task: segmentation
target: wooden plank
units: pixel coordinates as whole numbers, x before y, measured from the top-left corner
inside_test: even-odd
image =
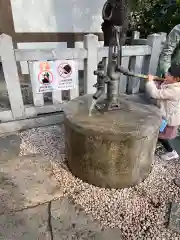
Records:
[[[77,78],[76,87],[72,89],[70,89],[70,100],[71,100],[79,96],[79,77]],[[76,69],[77,74],[78,73],[78,69]]]
[[[84,59],[79,59],[77,60],[78,64],[78,69],[80,70],[84,70]],[[84,42],[75,42],[75,44],[74,44],[76,49],[83,49],[84,48],[83,43]]]
[[[94,71],[97,70],[98,56],[97,54],[99,42],[98,44],[98,38],[97,36],[92,34],[87,34],[89,35],[85,35],[84,40],[84,47],[87,51],[87,57],[84,62],[84,74],[86,83],[85,86],[85,93],[91,94],[94,93],[94,88],[93,86],[96,82],[96,76],[94,75]]]
[[[156,75],[157,73],[157,68],[159,60],[159,57],[161,53],[164,43],[164,42],[166,39],[166,33],[159,33],[161,34],[157,34],[149,35],[147,40],[147,44],[152,47],[152,53],[150,56],[146,56],[144,59],[143,63],[142,72],[143,74],[147,74],[150,73]],[[145,90],[145,81],[141,81],[140,84],[140,92],[144,92]]]
[[[26,105],[25,108],[25,114],[24,118],[31,118],[36,117],[40,114],[48,114],[58,112],[60,112],[64,110],[66,106],[66,102],[65,102],[61,104],[55,104],[57,105],[52,104],[48,105],[45,105],[41,107],[35,107],[32,105]],[[13,121],[13,117],[12,112],[11,110],[7,110],[3,111],[0,111],[0,122],[4,122]]]
[[[35,61],[35,60],[39,61],[44,60],[55,60],[60,59],[58,60],[69,59],[83,59],[87,57],[87,50],[83,49],[67,48],[63,48],[65,49],[42,49],[44,50],[38,49],[37,50],[15,49],[16,62],[17,61]]]
[[[57,105],[58,104],[63,102],[62,97],[62,91],[60,90],[56,90],[58,91],[53,91],[52,94],[52,100],[53,104]]]
[[[20,64],[20,68],[21,74],[25,75],[23,74],[29,74],[29,69],[28,62],[26,61],[21,61]]]
[[[64,119],[64,115],[65,114],[62,113],[58,114],[46,115],[35,118],[20,120],[13,121],[4,123],[0,123],[0,134],[10,133],[19,131],[24,130],[31,128],[35,128],[40,127],[57,124],[59,124],[63,123]]]
[[[127,76],[123,74],[120,74],[119,89],[119,93],[126,93],[127,87]],[[122,57],[122,65],[124,68],[128,68],[129,66],[129,57]]]
[[[35,107],[32,105],[25,105],[25,114],[24,118],[31,118],[36,117],[40,114],[48,114],[58,112],[60,112],[64,110],[66,106],[66,102],[65,102],[61,104],[55,104],[57,105],[52,104],[48,105],[45,105],[41,107]],[[12,112],[11,110],[7,110],[3,111],[0,111],[0,122],[4,122],[13,121],[13,117]]]
[[[160,34],[151,34],[153,35],[149,35],[147,39],[147,43],[152,49],[151,56],[150,60],[148,73],[153,74],[151,75],[156,75],[157,71],[158,61],[159,63],[159,57],[161,52],[162,44],[162,38]]]
[[[147,39],[143,39],[139,38],[141,39],[133,39],[132,41],[132,45],[147,45]]]
[[[140,32],[138,31],[134,31],[132,35],[132,38],[135,39],[139,39],[140,37]]]
[[[1,111],[0,114],[0,122],[2,122],[13,121],[13,117],[12,112],[11,110],[4,110],[6,111]]]
[[[144,56],[139,56],[135,57],[133,56],[130,61],[130,65],[129,69],[135,72],[136,73],[140,73],[138,74],[142,73],[142,68],[143,64]],[[134,94],[139,92],[140,88],[140,83],[141,79],[139,78],[133,77],[129,77],[128,79],[127,92],[130,94]],[[141,80],[144,81],[146,80]]]
[[[149,72],[149,65],[151,56],[150,55],[148,56],[144,56],[144,58],[142,66],[142,74],[143,74],[147,75]],[[145,91],[145,87],[146,81],[141,80],[140,82],[139,91],[140,93],[141,91],[141,93]]]
[[[21,90],[20,83],[16,61],[14,53],[13,46],[12,38],[7,35],[3,34],[1,35],[0,36],[0,50],[4,75],[8,92],[11,108],[13,116],[14,119],[18,119],[23,118],[24,114],[24,105]]]
[[[33,99],[34,106],[39,107],[44,105],[44,97],[43,93],[36,93],[36,88],[35,81],[38,79],[35,79],[34,72],[33,62],[29,62],[29,66],[30,78],[32,87]]]
[[[140,32],[136,31],[135,30],[132,34],[131,41],[131,45],[133,45],[133,41],[136,39],[139,39],[140,37]]]
[[[39,49],[43,50],[44,49],[53,49],[51,48],[56,49],[54,48],[62,49],[67,48],[67,42],[24,42],[26,43],[22,42],[24,43],[17,43],[18,50],[19,49],[29,49],[34,50]],[[27,61],[22,61],[21,63],[20,61],[20,65],[21,73],[24,74],[29,74],[29,67]]]
[[[104,41],[99,41],[99,47],[104,47]]]
[[[34,107],[33,105],[29,105],[25,107],[25,114],[26,118],[36,117],[36,116],[43,114],[48,114],[58,112],[60,112],[64,110],[66,106],[66,102],[65,102],[61,104],[51,104],[45,105],[41,107]]]
[[[79,66],[80,64],[83,65],[83,69],[84,69],[84,60],[78,59],[76,60],[75,61],[76,66],[75,70],[77,75],[76,86],[76,87],[70,90],[70,100],[75,98],[79,96],[79,70],[83,70],[81,69],[79,69]],[[83,42],[75,42],[75,47],[76,49],[83,48]]]
[[[151,55],[151,47],[147,45],[143,45],[139,46],[138,45],[134,46],[123,46],[122,49],[122,57],[139,56]],[[104,57],[108,57],[108,47],[103,47],[105,48],[99,48],[98,51],[98,59]]]

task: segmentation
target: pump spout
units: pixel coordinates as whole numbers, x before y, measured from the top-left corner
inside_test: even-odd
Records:
[[[97,100],[103,95],[104,91],[103,89],[99,89],[99,91],[98,89],[94,95],[93,94],[93,99]]]

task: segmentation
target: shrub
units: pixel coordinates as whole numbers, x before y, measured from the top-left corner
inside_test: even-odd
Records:
[[[130,18],[129,30],[128,32],[129,34],[136,30],[140,32],[142,37],[146,38],[149,34],[153,33],[164,32],[169,33],[170,31],[175,25],[180,24],[180,0],[176,1],[172,0],[168,2],[164,0],[138,0],[138,3],[136,0],[136,5],[132,10],[132,12]]]

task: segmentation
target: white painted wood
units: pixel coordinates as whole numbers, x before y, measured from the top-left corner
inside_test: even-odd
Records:
[[[126,93],[127,87],[127,76],[123,74],[120,74],[119,89],[119,93]],[[122,57],[122,66],[127,69],[128,69],[129,65],[129,57]]]
[[[51,104],[45,105],[41,107],[36,107],[30,104],[25,106],[25,113],[24,118],[32,118],[36,117],[40,114],[47,114],[51,113],[60,112],[64,111],[64,110],[66,106],[66,102],[61,103],[63,104]],[[6,122],[15,120],[13,118],[12,111],[10,110],[3,110],[5,111],[0,111],[0,122]]]
[[[77,60],[78,64],[78,69],[80,70],[84,70],[84,59],[79,59]],[[80,42],[75,42],[75,44],[74,44],[76,49],[80,49],[78,48],[82,49],[84,48],[83,44],[84,45],[82,41],[81,42],[79,41]]]
[[[145,80],[135,77],[128,77],[128,85],[127,92],[130,94],[134,94],[139,92],[140,85],[140,81],[145,81]],[[130,61],[130,66],[129,68],[130,70],[140,74],[142,73],[142,69],[144,56],[135,56],[137,57],[132,57]]]
[[[98,48],[98,36],[91,34],[89,34],[84,36],[84,48],[87,49],[87,57],[84,62],[84,74],[86,83],[85,88],[85,93],[91,94],[94,93],[94,88],[93,86],[96,82],[96,75],[95,77],[94,72],[97,68],[98,58],[97,52]]]
[[[122,49],[122,57],[135,56],[141,56],[150,55],[151,53],[151,47],[147,45],[142,45],[140,46],[137,45],[133,46],[123,46]],[[108,57],[108,47],[104,47],[102,48],[98,48],[98,59],[104,57]]]
[[[55,105],[63,102],[62,97],[62,91],[60,90],[56,91],[53,91],[52,94],[52,101],[54,105],[55,103]]]
[[[150,60],[148,73],[153,74],[151,75],[156,75],[157,71],[158,61],[159,63],[159,57],[161,52],[162,44],[162,38],[160,34],[151,34],[153,35],[149,35],[147,39],[147,44],[152,48],[151,53],[151,55]]]
[[[25,114],[24,118],[33,118],[39,116],[37,115],[53,113],[57,112],[61,112],[65,109],[66,105],[66,102],[65,102],[61,104],[53,104],[45,105],[41,107],[36,107],[32,105],[29,104],[28,107],[26,104],[25,109]],[[0,111],[0,122],[1,120],[0,126],[1,124],[1,123],[5,122],[13,121],[14,120],[13,118],[12,111],[10,110],[6,110],[4,111]]]
[[[29,74],[29,69],[28,62],[26,61],[21,61],[20,64],[20,69],[22,74]]]
[[[3,34],[1,35],[0,36],[0,49],[2,64],[7,88],[12,112],[13,116],[13,119],[20,119],[24,117],[24,105],[21,92],[20,81],[19,79],[17,66],[15,58],[14,53],[12,38],[7,35]]]
[[[60,112],[64,110],[66,105],[66,102],[61,103],[63,104],[51,104],[45,105],[41,107],[36,107],[32,105],[30,105],[26,106],[25,111],[25,116],[28,118],[35,117],[39,115],[40,114],[47,113]]]
[[[54,48],[62,49],[67,48],[67,42],[27,42],[23,43],[17,43],[18,50],[19,49],[32,49],[34,50],[39,49],[43,50],[44,49],[56,49]],[[24,74],[29,74],[29,67],[27,61],[22,61],[21,63],[20,61],[21,73]]]
[[[63,123],[64,119],[64,114],[62,113],[58,114],[54,114],[45,116],[40,116],[36,118],[27,119],[11,121],[10,122],[2,123],[0,125],[0,135],[7,133],[7,134],[10,133],[19,131],[24,130],[31,128],[35,128],[40,127],[51,125],[59,124]]]
[[[48,60],[52,60],[75,59],[83,59],[87,57],[87,50],[83,49],[67,48],[63,48],[65,49],[42,49],[44,50],[38,49],[34,50],[30,49],[31,50],[23,49],[15,49],[16,62],[17,61],[33,61],[37,60],[41,61]]]
[[[167,33],[162,32],[158,34],[162,35],[161,36],[161,52],[163,48],[166,41],[167,35]]]
[[[140,37],[140,32],[136,31],[134,31],[132,35],[132,39],[139,39]]]
[[[34,79],[34,75],[33,73],[34,71],[33,66],[33,62],[29,62],[29,69],[31,82],[32,86],[33,100],[34,106],[39,107],[43,106],[44,104],[44,97],[43,93],[36,93],[36,88],[35,81],[38,79]]]
[[[104,41],[99,41],[99,47],[103,47],[104,45]]]
[[[3,110],[5,111],[0,111],[0,121],[2,122],[13,121],[14,119],[13,118],[12,111],[10,110]]]
[[[76,82],[77,80],[76,85],[76,87],[75,88],[70,90],[70,100],[79,96],[79,70],[83,70],[82,69],[79,69],[80,64],[84,65],[84,61],[83,59],[83,61],[80,59],[76,59],[78,60],[75,60],[76,67],[75,70],[76,68],[76,73],[78,77],[77,76]],[[75,42],[75,48],[83,48],[83,42]],[[84,69],[84,67],[83,65],[83,69]]]
[[[147,45],[147,39],[133,39],[131,43],[133,45]]]

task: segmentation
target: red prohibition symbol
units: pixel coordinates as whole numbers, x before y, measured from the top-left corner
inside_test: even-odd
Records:
[[[51,84],[52,83],[54,79],[53,76],[52,72],[48,71],[42,71],[44,72],[39,72],[38,76],[38,80],[40,84],[46,84],[44,85]]]
[[[58,67],[58,71],[60,76],[64,78],[65,78],[69,77],[72,73],[72,67],[67,63],[61,63]]]

